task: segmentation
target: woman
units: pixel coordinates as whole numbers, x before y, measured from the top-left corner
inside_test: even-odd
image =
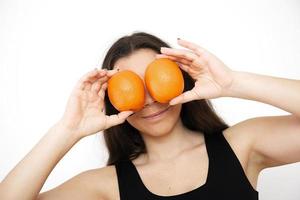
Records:
[[[140,32],[121,38],[112,45],[107,54],[102,65],[102,70],[93,70],[81,78],[70,95],[64,115],[2,181],[0,189],[0,199],[95,199],[99,200],[134,199],[204,199],[236,199],[251,200],[258,199],[258,193],[256,189],[258,175],[263,169],[300,161],[300,92],[300,81],[285,79],[232,70],[215,56],[201,47],[189,41],[178,39],[178,43],[185,49],[174,49],[160,39],[150,34]],[[185,84],[184,93],[165,104],[157,103],[146,90],[146,102],[143,109],[134,113],[130,111],[117,112],[110,103],[106,93],[107,80],[119,70],[132,70],[143,78],[146,67],[152,60],[163,57],[171,59],[178,63],[183,73]],[[80,139],[103,130],[109,156],[106,167],[86,171],[81,173],[55,188],[40,194],[39,193],[46,179],[57,163]],[[209,100],[222,97],[233,97],[263,102],[277,107],[292,113],[285,116],[267,116],[248,119],[230,127],[217,116]],[[149,116],[158,112],[162,113],[154,118]]]

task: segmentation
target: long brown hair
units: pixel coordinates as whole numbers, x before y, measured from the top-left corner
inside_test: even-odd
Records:
[[[107,165],[113,165],[122,160],[131,159],[131,160],[136,158],[142,153],[146,153],[145,144],[138,130],[137,130],[126,121],[123,123],[104,130],[104,138],[109,154]],[[200,100],[196,100],[182,104],[180,115],[180,117],[184,126],[191,130],[197,131],[209,134],[217,133],[229,127],[216,113],[210,100],[204,99]],[[129,56],[130,55],[137,50],[142,49],[150,49],[160,54],[160,47],[171,47],[159,38],[151,34],[143,32],[135,32],[130,35],[121,37],[109,49],[102,63],[102,69],[107,69],[111,70],[118,59]],[[181,70],[184,77],[184,92],[194,88],[194,80],[185,71]],[[117,114],[119,111],[114,108],[110,102],[106,91],[105,100],[105,110],[107,115]]]

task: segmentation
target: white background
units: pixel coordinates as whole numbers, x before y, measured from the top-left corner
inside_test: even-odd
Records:
[[[129,34],[135,31],[144,31],[157,35],[175,47],[177,37],[193,41],[214,53],[232,69],[300,80],[300,2],[295,0],[241,1],[236,0],[218,1],[101,1],[97,0],[71,1],[54,0],[50,1],[40,0],[0,0],[0,135],[0,181],[15,166],[61,116],[71,90],[81,75],[94,68],[99,66],[107,50],[114,41],[125,34]],[[54,187],[82,171],[93,168],[104,167],[107,156],[101,134],[88,137],[82,140],[72,148],[51,173],[44,186],[43,191]],[[259,177],[258,188],[261,200],[300,200],[300,162],[284,166],[263,170]],[[258,116],[287,114],[282,110],[259,102],[230,98],[220,98],[212,100],[219,114],[231,125],[245,119]]]

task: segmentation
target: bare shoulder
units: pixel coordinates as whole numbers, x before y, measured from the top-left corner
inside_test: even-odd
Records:
[[[238,157],[242,163],[240,164],[246,164],[245,168],[249,165],[255,165],[255,166],[258,170],[262,170],[262,166],[263,158],[260,154],[258,154],[254,151],[253,147],[256,137],[255,130],[256,122],[253,122],[258,118],[251,118],[237,123],[229,127],[223,131],[223,134],[226,139],[236,154],[238,154]]]
[[[270,167],[279,166],[300,161],[299,150],[300,139],[299,135],[300,129],[300,117],[292,114],[287,115],[273,116],[262,116],[250,118],[237,123],[223,131],[223,134],[231,146],[241,163],[248,178],[254,186],[259,172],[266,168]]]
[[[106,166],[101,168],[93,169],[82,172],[53,189],[40,194],[38,198],[39,200],[58,199],[64,200],[65,199],[70,199],[71,196],[73,200],[74,199],[90,199],[105,200],[118,199],[118,185],[116,172],[114,164],[110,166]]]
[[[118,199],[119,195],[118,192],[119,191],[118,187],[118,183],[116,170],[115,165],[109,165],[111,166],[106,166],[101,168],[89,170],[85,172],[84,173],[86,177],[89,177],[89,179],[95,186],[95,190],[102,198],[106,200],[110,200],[114,199],[114,200]]]
[[[265,168],[284,165],[300,161],[300,147],[300,139],[299,135],[300,131],[300,117],[293,114],[286,114],[288,115],[270,116],[263,116],[251,118],[238,123],[229,129],[228,133],[225,135],[229,138],[229,140],[248,143],[252,153],[256,161],[260,163],[261,168]]]
[[[256,188],[259,174],[263,168],[262,164],[264,159],[261,155],[256,153],[253,149],[253,143],[255,140],[255,135],[250,133],[252,128],[250,123],[240,122],[233,125],[222,131],[225,138],[234,152],[238,159],[250,183],[255,190]]]

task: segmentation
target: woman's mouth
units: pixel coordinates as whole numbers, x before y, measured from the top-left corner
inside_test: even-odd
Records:
[[[146,116],[141,117],[144,119],[149,120],[159,119],[162,115],[163,117],[163,114],[167,112],[169,110],[170,106],[169,107],[163,110]]]

